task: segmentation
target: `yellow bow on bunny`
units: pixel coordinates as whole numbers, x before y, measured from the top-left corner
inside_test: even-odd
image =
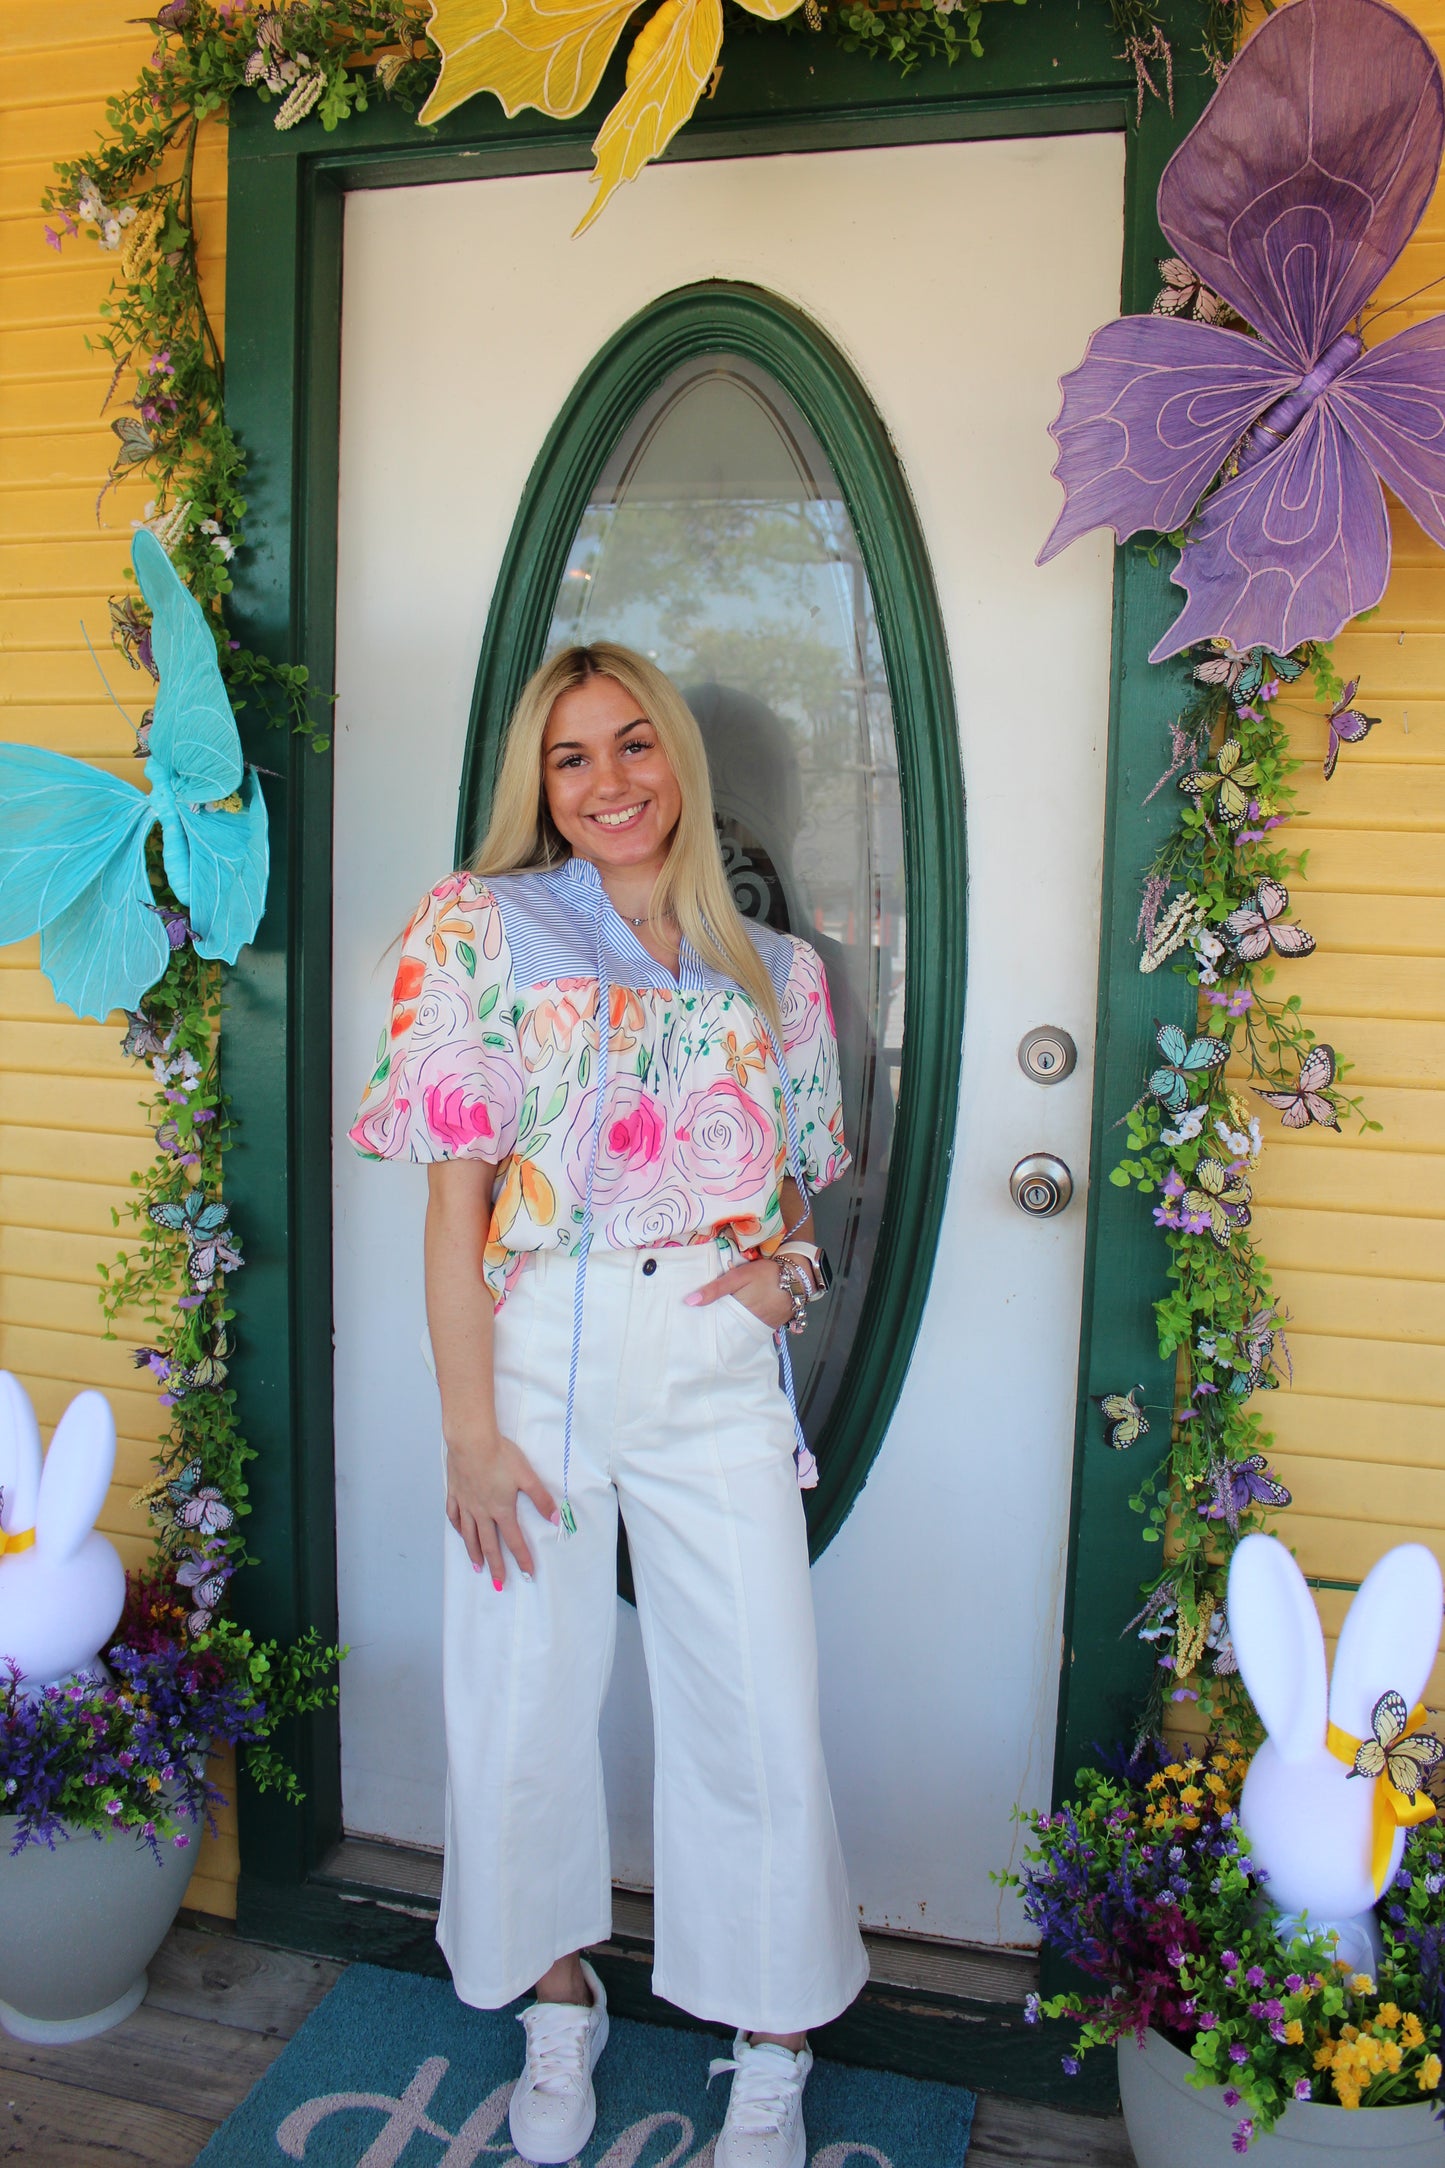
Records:
[[[1422,1788],[1424,1778],[1445,1756],[1445,1743],[1424,1728],[1429,1716],[1423,1702],[1408,1711],[1403,1696],[1392,1690],[1382,1695],[1371,1712],[1372,1738],[1362,1741],[1330,1722],[1326,1742],[1330,1752],[1348,1767],[1350,1775],[1376,1780],[1372,1836],[1372,1879],[1377,1896],[1383,1892],[1396,1830],[1420,1824],[1437,1813],[1436,1803]]]
[[[33,1527],[18,1531],[7,1531],[0,1527],[0,1557],[10,1552],[23,1551],[33,1546],[36,1539],[36,1530]]]

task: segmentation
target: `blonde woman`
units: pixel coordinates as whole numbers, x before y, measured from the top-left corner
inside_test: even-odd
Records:
[[[697,2017],[736,2027],[732,2090],[715,2168],[803,2168],[807,2032],[850,2004],[868,1971],[840,1856],[819,1736],[815,1640],[800,1489],[815,1477],[780,1377],[780,1353],[827,1282],[805,1195],[844,1171],[836,1043],[822,967],[809,945],[742,920],[721,869],[702,737],[686,703],[659,670],[626,648],[601,644],[558,654],[525,687],[505,744],[490,826],[473,869],[446,877],[424,898],[403,940],[388,1045],[350,1136],[364,1154],[429,1162],[425,1289],[446,1448],[444,1687],[449,1769],[440,1941],[462,2000],[494,2009],[535,1988],[510,2118],[514,2147],[530,2163],[572,2161],[596,2120],[592,2071],[607,2036],[605,1994],[580,1952],[611,1935],[611,1879],[597,1728],[613,1654],[617,1512],[628,1534],[656,1728],[654,1990]]]

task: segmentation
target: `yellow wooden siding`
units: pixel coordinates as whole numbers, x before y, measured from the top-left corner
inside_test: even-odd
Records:
[[[1274,991],[1299,992],[1313,1028],[1354,1065],[1345,1088],[1361,1092],[1382,1135],[1289,1134],[1265,1111],[1266,1148],[1256,1184],[1255,1229],[1286,1311],[1294,1381],[1262,1407],[1277,1439],[1277,1465],[1296,1502],[1277,1524],[1306,1572],[1326,1580],[1357,1581],[1392,1543],[1424,1539],[1445,1562],[1445,558],[1392,499],[1393,574],[1378,615],[1344,635],[1335,652],[1344,678],[1360,677],[1359,705],[1382,722],[1362,745],[1346,748],[1330,784],[1321,775],[1326,728],[1313,702],[1280,704],[1305,761],[1292,840],[1309,846],[1308,875],[1291,900],[1320,945],[1309,961],[1279,966]],[[1445,273],[1445,187],[1378,298],[1393,303]],[[1372,341],[1445,308],[1445,285],[1419,295],[1366,331]],[[1403,0],[1402,10],[1445,55],[1443,0]],[[1332,1642],[1348,1604],[1348,1594],[1321,1590],[1318,1601]],[[1430,1698],[1445,1703],[1445,1665],[1437,1665]]]
[[[82,637],[82,621],[119,696],[138,717],[143,682],[109,646],[106,596],[121,589],[132,520],[143,512],[147,489],[134,483],[110,493],[96,522],[95,501],[116,443],[101,412],[112,365],[83,342],[95,332],[115,261],[85,239],[72,240],[58,259],[45,243],[39,201],[55,159],[82,156],[103,121],[105,97],[134,78],[153,42],[124,0],[68,0],[64,8],[35,10],[7,0],[0,7],[0,736],[83,756],[135,778],[132,737],[105,694]],[[127,1242],[110,1220],[152,1144],[141,1116],[139,1072],[119,1054],[119,1027],[78,1021],[56,1004],[32,943],[0,951],[0,1362],[25,1382],[47,1432],[80,1386],[99,1386],[112,1401],[119,1433],[116,1478],[101,1524],[132,1567],[149,1553],[146,1516],[129,1502],[150,1471],[165,1412],[134,1370],[128,1350],[144,1328],[104,1339],[95,1265]],[[204,1838],[186,1902],[213,1915],[234,1915],[237,1858],[230,1757],[215,1773],[229,1797],[216,1836]],[[197,161],[200,236],[213,319],[223,297],[225,138],[216,130]]]
[[[1284,968],[1318,1030],[1350,1058],[1383,1136],[1293,1138],[1271,1123],[1257,1187],[1256,1227],[1289,1314],[1295,1384],[1269,1401],[1281,1469],[1298,1502],[1280,1526],[1311,1574],[1354,1581],[1391,1542],[1422,1535],[1445,1556],[1445,559],[1394,506],[1395,571],[1380,614],[1340,644],[1341,667],[1364,678],[1362,703],[1385,721],[1324,786],[1318,770],[1325,735],[1318,711],[1300,702],[1291,713],[1308,768],[1301,793],[1311,872],[1296,901],[1321,945],[1309,963]],[[114,443],[100,410],[110,365],[85,350],[112,263],[88,242],[71,242],[59,260],[44,246],[37,204],[55,158],[80,156],[100,121],[106,93],[131,78],[150,45],[127,0],[70,0],[60,13],[0,2],[0,736],[51,746],[133,774],[128,733],[101,690],[79,629],[83,618],[120,694],[136,708],[135,681],[105,643],[105,596],[119,589],[130,520],[143,508],[143,484],[112,492],[97,528],[93,502]],[[114,1404],[122,1440],[107,1525],[130,1564],[145,1555],[142,1519],[127,1502],[154,1452],[161,1412],[130,1366],[126,1339],[105,1342],[94,1297],[94,1261],[119,1245],[109,1215],[149,1144],[115,1027],[76,1022],[56,1006],[30,949],[0,950],[0,1363],[22,1376],[48,1425],[81,1384],[101,1385]],[[211,317],[221,325],[225,192],[224,138],[217,130],[198,161],[198,202]],[[217,1914],[234,1912],[235,1816],[226,1810],[219,1843],[207,1839],[189,1901]],[[1383,291],[1389,300],[1445,271],[1445,203],[1438,203]],[[1445,51],[1445,5],[1407,0],[1406,13]],[[1390,317],[1382,333],[1443,305],[1437,290]],[[1320,1597],[1332,1633],[1346,1599]]]

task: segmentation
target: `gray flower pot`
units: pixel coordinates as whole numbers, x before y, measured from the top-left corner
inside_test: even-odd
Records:
[[[121,1833],[99,1841],[87,1831],[57,1837],[55,1851],[36,1843],[11,1856],[18,1825],[14,1816],[0,1816],[0,2026],[12,2036],[33,2043],[52,2044],[89,2038],[120,2022],[142,2001],[147,1987],[145,1967],[166,1936],[183,1899],[196,1860],[199,1824],[190,1824],[191,1843],[184,1849],[162,1842],[160,1865],[143,1840]]]
[[[1230,2139],[1244,2111],[1224,2105],[1222,2086],[1196,2088],[1188,2082],[1192,2059],[1152,2030],[1141,2050],[1130,2036],[1118,2043],[1119,2085],[1127,2133],[1139,2168],[1238,2168],[1239,2158]],[[1336,2104],[1292,2102],[1269,2135],[1255,2138],[1243,2158],[1255,2168],[1394,2168],[1445,2168],[1445,2126],[1435,2120],[1428,2100],[1407,2106],[1348,2110]]]

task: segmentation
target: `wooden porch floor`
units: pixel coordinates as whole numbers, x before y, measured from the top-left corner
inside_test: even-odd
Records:
[[[342,1966],[190,1926],[177,1926],[150,1968],[150,1990],[143,2005],[123,2024],[95,2040],[66,2047],[34,2048],[0,2033],[0,2159],[39,2168],[189,2168],[214,2129],[240,2101],[340,1974]],[[984,2094],[980,2101],[967,2163],[974,2168],[1134,2168],[1120,2119],[1098,2119]]]

